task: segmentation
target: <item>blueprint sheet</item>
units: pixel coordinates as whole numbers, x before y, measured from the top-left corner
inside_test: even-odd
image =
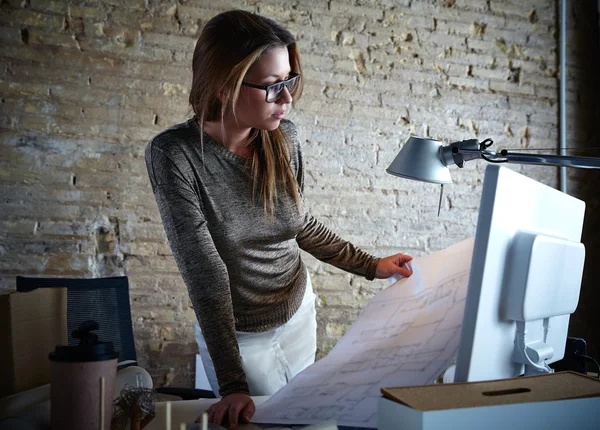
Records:
[[[375,428],[378,398],[382,387],[406,386],[430,384],[444,371],[455,357],[458,347],[474,240],[471,238],[438,252],[415,259],[410,263],[414,274],[409,278],[401,279],[376,295],[328,355],[302,372],[258,408],[252,421],[256,423],[299,424],[313,424],[333,419],[341,426]]]

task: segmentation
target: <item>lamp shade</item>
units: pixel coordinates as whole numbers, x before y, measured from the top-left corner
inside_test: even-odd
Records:
[[[386,170],[389,174],[410,179],[433,183],[441,184],[452,183],[449,168],[442,160],[440,151],[442,146],[441,142],[436,140],[416,137],[409,138],[388,168]]]

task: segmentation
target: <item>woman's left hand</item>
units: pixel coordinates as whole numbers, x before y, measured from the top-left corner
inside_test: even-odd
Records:
[[[412,275],[412,271],[406,267],[404,267],[404,264],[412,260],[411,256],[400,253],[380,259],[377,265],[375,277],[379,279],[386,279],[396,274],[405,277],[409,277]]]

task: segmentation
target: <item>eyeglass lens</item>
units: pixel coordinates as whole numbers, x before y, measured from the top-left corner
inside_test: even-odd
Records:
[[[287,85],[289,93],[291,93],[296,89],[298,82],[299,75],[295,77],[288,81],[279,83],[269,87],[267,98],[267,102],[273,102],[279,99],[283,90]]]

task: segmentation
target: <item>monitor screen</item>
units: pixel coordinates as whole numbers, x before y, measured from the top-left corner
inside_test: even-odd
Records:
[[[527,342],[541,342],[552,349],[551,358],[544,359],[545,365],[563,359],[570,314],[549,317],[545,322],[540,316],[556,315],[565,309],[555,310],[555,303],[561,304],[561,293],[575,299],[576,308],[582,274],[571,274],[572,266],[583,267],[583,255],[578,251],[569,258],[545,261],[543,252],[539,252],[524,265],[528,253],[533,255],[534,245],[525,250],[527,241],[523,241],[523,237],[540,237],[566,245],[583,248],[580,243],[585,209],[584,202],[509,169],[492,164],[487,166],[486,170],[476,233],[463,323],[454,378],[455,382],[477,381],[510,378],[523,374],[525,368],[514,356],[517,325],[515,314],[533,315],[537,320],[527,322]],[[546,247],[552,256],[556,254],[555,247]]]

